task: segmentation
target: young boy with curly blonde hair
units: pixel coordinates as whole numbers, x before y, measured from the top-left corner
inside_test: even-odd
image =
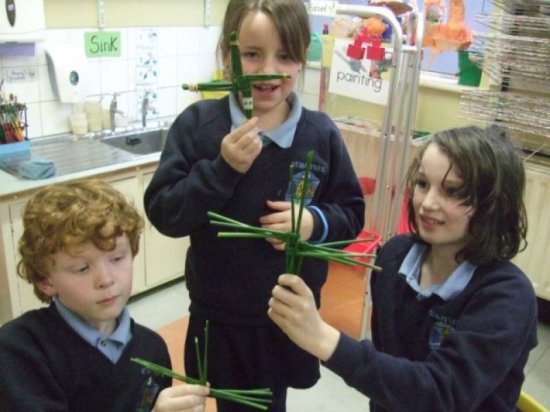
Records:
[[[99,180],[86,180],[52,185],[39,190],[27,203],[23,217],[24,231],[19,243],[20,260],[17,273],[33,285],[35,294],[42,302],[49,303],[48,307],[30,311],[0,327],[0,410],[19,411],[147,411],[201,411],[208,388],[183,384],[170,389],[171,379],[155,376],[129,360],[134,357],[143,358],[169,368],[171,364],[166,344],[158,334],[136,323],[131,319],[126,305],[132,290],[133,260],[139,249],[139,240],[144,221],[134,207],[117,191],[108,184]]]

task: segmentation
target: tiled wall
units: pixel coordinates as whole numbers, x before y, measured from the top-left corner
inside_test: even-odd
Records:
[[[111,30],[121,31],[121,44],[122,52],[120,57],[98,58],[86,58],[87,81],[82,82],[84,95],[96,99],[104,95],[104,105],[108,105],[114,92],[119,93],[118,108],[128,115],[130,122],[137,121],[136,114],[139,103],[139,84],[136,80],[137,55],[139,51],[138,42],[143,30],[153,30],[158,34],[157,53],[157,80],[155,84],[158,94],[156,108],[160,117],[173,117],[183,110],[187,105],[199,98],[198,94],[181,90],[180,84],[210,80],[211,73],[217,67],[215,50],[220,30],[219,27],[199,27],[124,28]],[[10,94],[16,95],[19,102],[28,105],[28,135],[31,139],[70,131],[69,116],[73,109],[72,104],[60,103],[52,89],[45,53],[46,45],[51,43],[70,43],[84,48],[84,32],[97,29],[57,29],[46,31],[45,41],[36,43],[35,57],[22,57],[0,56],[0,70],[3,78],[7,78],[7,71],[16,68],[31,74],[23,81],[5,81],[1,90],[7,98]]]
[[[304,71],[304,75],[298,84],[298,88],[301,99],[304,106],[312,110],[318,110],[319,106],[320,75],[320,69],[313,67],[306,67]]]

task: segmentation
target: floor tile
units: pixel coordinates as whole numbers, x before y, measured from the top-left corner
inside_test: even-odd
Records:
[[[368,398],[354,389],[350,388],[340,377],[336,375],[322,366],[321,371],[321,378],[314,387],[306,390],[300,390],[290,389],[288,394],[287,409],[290,412],[369,412]]]
[[[531,370],[527,376],[522,389],[546,407],[550,409],[550,370],[537,364]],[[550,356],[548,353],[547,356]]]
[[[148,293],[132,298],[128,306],[131,315],[135,321],[152,329],[156,330],[188,314],[189,299],[187,289],[183,281],[177,281],[166,286],[155,289],[153,293]]]

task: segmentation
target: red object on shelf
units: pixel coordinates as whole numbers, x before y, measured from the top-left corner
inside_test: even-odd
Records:
[[[356,239],[366,239],[362,242],[353,243],[344,248],[345,251],[353,253],[373,254],[378,246],[381,240],[381,236],[376,233],[368,231],[362,231],[357,237]],[[358,258],[367,263],[371,263],[372,258],[364,257],[366,258]],[[360,269],[364,267],[358,265],[352,268],[355,269]]]
[[[368,46],[366,54],[366,58],[369,60],[380,61],[384,60],[385,56],[385,48],[381,47],[372,46]]]
[[[399,224],[397,232],[399,234],[405,233],[409,233],[410,232],[408,224],[408,195],[406,192],[403,196],[403,200],[400,218]]]
[[[375,189],[376,181],[375,179],[368,177],[359,177],[358,179],[362,190],[363,195],[367,196],[373,194]]]
[[[365,43],[369,44],[372,42],[372,38],[368,33],[366,30],[362,30],[361,32],[355,35],[354,42],[356,46],[361,46]]]
[[[364,58],[365,52],[365,48],[358,46],[354,44],[349,44],[347,50],[347,56],[351,58],[356,60],[360,60]]]

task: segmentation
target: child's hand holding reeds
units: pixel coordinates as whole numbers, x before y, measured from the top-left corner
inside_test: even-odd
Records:
[[[209,393],[209,388],[205,386],[192,384],[184,384],[170,387],[163,390],[158,397],[152,412],[204,412],[206,397]]]
[[[312,292],[300,276],[285,274],[278,277],[278,285],[274,287],[269,304],[268,315],[292,341],[306,351],[324,361],[328,360],[332,355],[337,345],[340,336],[340,332],[325,322],[318,312]]]
[[[279,201],[271,201],[267,200],[267,206],[274,212],[260,217],[259,221],[262,228],[272,230],[287,232],[292,230],[292,221],[291,202]],[[306,207],[303,211],[302,221],[300,228],[300,239],[306,241],[310,239],[313,231],[314,220],[310,211]],[[276,238],[266,238],[266,240],[270,242],[276,250],[284,250],[285,246],[285,242]],[[298,215],[297,205],[295,205],[295,215]]]

